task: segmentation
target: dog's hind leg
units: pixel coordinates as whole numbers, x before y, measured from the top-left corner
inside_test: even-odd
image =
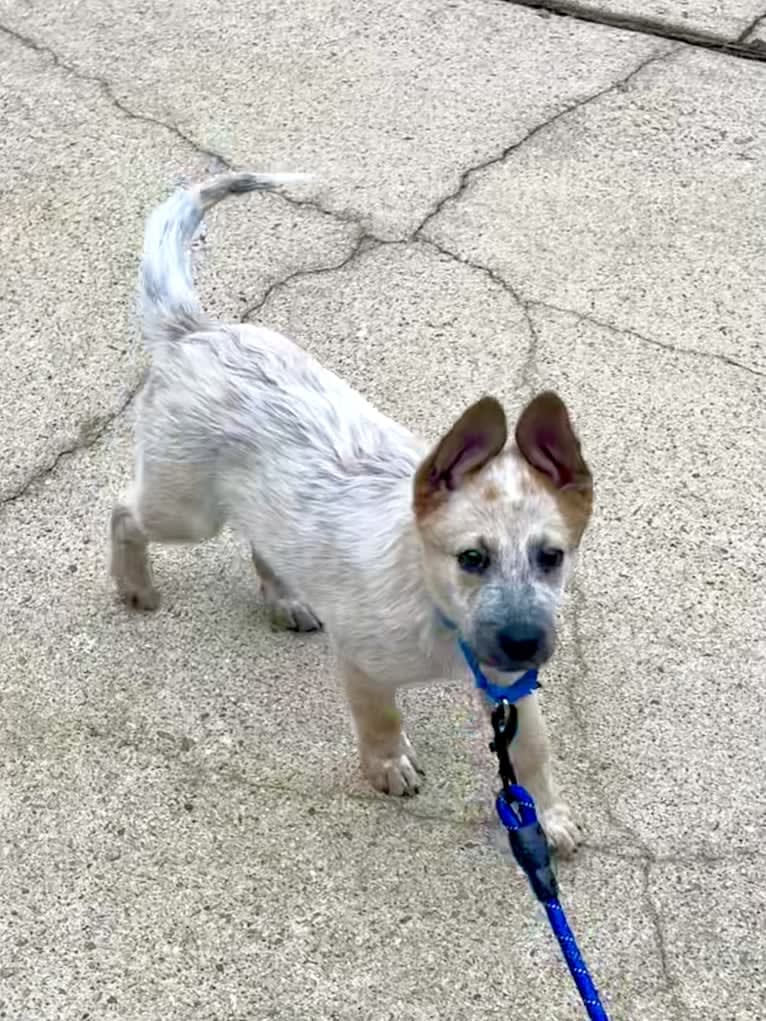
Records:
[[[159,597],[153,583],[152,573],[147,551],[148,539],[139,522],[131,494],[127,494],[113,506],[110,525],[111,546],[110,555],[110,572],[120,596],[127,604],[135,609],[148,611],[156,609],[159,604]]]
[[[309,606],[298,598],[262,557],[251,547],[253,563],[261,581],[263,596],[268,608],[272,624],[275,628],[300,632],[312,632],[321,629],[322,625]]]
[[[203,465],[140,463],[136,480],[131,490],[115,504],[111,517],[111,547],[110,570],[119,594],[128,605],[141,610],[154,610],[159,604],[159,596],[154,586],[147,548],[150,542],[173,543],[196,543],[216,536],[224,524],[224,516],[217,502],[210,471]]]

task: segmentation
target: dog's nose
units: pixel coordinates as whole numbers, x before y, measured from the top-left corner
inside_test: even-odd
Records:
[[[522,664],[534,661],[545,642],[545,633],[543,629],[532,626],[521,628],[517,626],[506,626],[499,631],[497,637],[499,646],[505,656],[511,661]]]

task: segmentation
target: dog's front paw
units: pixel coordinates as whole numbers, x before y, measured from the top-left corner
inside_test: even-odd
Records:
[[[134,584],[129,580],[117,579],[117,590],[119,598],[131,609],[146,612],[152,612],[160,606],[160,594],[151,584]]]
[[[383,793],[393,796],[410,796],[418,793],[422,771],[419,769],[413,747],[404,733],[400,733],[398,744],[387,753],[362,749],[361,756],[364,773],[375,788]]]
[[[560,802],[539,813],[539,820],[551,847],[562,857],[569,857],[574,854],[578,846],[584,840],[584,835],[580,827],[575,820],[570,809],[566,804]]]
[[[314,632],[322,629],[322,624],[313,612],[309,606],[296,599],[286,598],[279,598],[269,601],[269,612],[271,624],[274,630],[286,630],[304,633]]]

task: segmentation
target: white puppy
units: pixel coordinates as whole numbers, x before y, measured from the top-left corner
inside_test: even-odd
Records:
[[[393,794],[416,793],[419,780],[415,753],[401,726],[394,693],[399,686],[467,675],[449,619],[495,683],[506,684],[551,657],[562,587],[592,509],[592,480],[562,401],[553,393],[540,394],[522,411],[509,444],[504,410],[489,396],[470,406],[431,451],[287,338],[259,326],[218,324],[203,313],[193,290],[188,247],[206,209],[229,194],[281,186],[290,178],[232,172],[172,196],[148,219],[140,282],[141,327],[153,361],[138,407],[135,483],[111,514],[112,573],[120,593],[132,606],[149,610],[158,604],[146,550],[149,542],[198,542],[216,535],[227,521],[247,538],[274,619],[300,631],[325,626],[335,648],[356,726],[363,769],[375,788]],[[519,702],[519,732],[510,749],[520,782],[532,792],[549,839],[563,852],[572,852],[580,833],[551,781],[548,744],[535,694]]]

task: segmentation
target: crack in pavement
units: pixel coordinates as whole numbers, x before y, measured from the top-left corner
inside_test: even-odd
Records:
[[[295,199],[281,192],[274,193],[280,198],[297,208],[311,208],[346,225],[355,225],[359,233],[350,251],[341,259],[327,265],[294,271],[270,285],[260,299],[247,307],[241,315],[241,321],[246,321],[259,312],[275,291],[300,278],[338,271],[349,265],[359,254],[385,244],[405,244],[418,240],[430,244],[446,256],[463,261],[428,238],[420,236],[427,225],[449,201],[458,199],[476,174],[501,160],[539,132],[565,115],[626,84],[652,62],[663,59],[674,51],[669,50],[645,59],[625,77],[594,94],[570,105],[531,130],[522,138],[504,149],[501,154],[470,168],[462,173],[458,186],[441,198],[434,208],[428,212],[408,238],[389,241],[370,233],[359,219],[347,214],[334,212],[309,199]],[[151,115],[136,112],[117,96],[111,83],[101,76],[82,71],[59,55],[53,48],[1,23],[0,30],[21,45],[48,58],[54,66],[78,79],[96,85],[108,102],[124,116],[169,132],[198,154],[208,157],[215,165],[234,170],[233,164],[222,154],[199,143],[176,125]],[[528,303],[521,300],[510,284],[499,275],[485,268],[493,280],[511,295],[523,310],[530,333],[530,346],[521,374],[521,386],[525,385],[533,368],[538,337]],[[84,448],[80,441],[61,450],[49,467],[35,473],[2,503],[19,499],[36,480],[50,473],[62,458]],[[121,414],[118,408],[111,420]]]
[[[131,109],[116,95],[110,82],[102,76],[83,71],[67,61],[48,45],[40,42],[9,26],[0,23],[0,31],[26,48],[49,58],[54,66],[79,80],[96,85],[108,101],[126,118],[149,124],[168,131],[199,154],[205,156],[231,170],[229,162],[220,154],[195,141],[176,126],[150,114],[139,113]]]
[[[645,861],[642,871],[642,895],[645,911],[653,927],[661,971],[666,984],[666,991],[674,1004],[678,1018],[682,1021],[690,1017],[689,1008],[681,996],[678,979],[673,975],[671,970],[664,923],[661,913],[651,894],[651,873],[653,862]]]
[[[417,237],[415,233],[404,239],[383,239],[362,229],[350,252],[340,261],[329,265],[294,271],[286,277],[273,282],[266,290],[262,297],[245,309],[241,316],[241,321],[248,321],[262,309],[274,292],[299,279],[333,272],[347,267],[359,256],[386,247],[400,247],[421,246],[430,248],[452,261],[456,261],[474,269],[479,269],[504,291],[509,294],[522,311],[529,331],[530,340],[523,364],[519,374],[520,378],[516,388],[522,391],[526,388],[534,371],[539,341],[539,335],[530,311],[529,303],[524,301],[509,282],[492,270],[479,267],[442,247],[439,243],[429,238]]]
[[[451,251],[438,242],[430,238],[418,236],[418,230],[413,235],[396,243],[403,246],[418,245],[430,247],[451,261],[460,263],[472,269],[480,271],[491,279],[495,284],[508,293],[519,306],[523,308],[525,303],[511,283],[491,268],[478,265],[459,254]]]
[[[702,29],[694,29],[680,23],[645,16],[606,11],[575,0],[499,0],[508,5],[538,11],[543,11],[550,15],[668,40],[719,53],[725,56],[758,62],[766,62],[766,48],[757,41],[747,44],[747,38],[766,15],[762,15],[752,23],[735,39]]]
[[[748,38],[766,19],[766,11],[753,19],[750,23],[737,38],[737,43],[744,44],[746,43]],[[753,40],[753,42],[747,45],[764,47],[764,44],[759,40]]]
[[[528,349],[520,373],[520,379],[519,388],[522,392],[531,390],[533,380],[540,377],[537,364],[540,342],[540,336],[530,311],[529,304],[523,301],[522,306],[530,337]]]
[[[574,683],[566,686],[567,702],[571,717],[580,738],[580,746],[592,777],[590,789],[598,792],[598,801],[602,804],[607,821],[626,841],[625,845],[599,845],[586,843],[586,847],[598,853],[617,858],[639,860],[651,865],[676,864],[713,864],[740,861],[766,860],[766,852],[759,849],[741,848],[728,852],[719,852],[703,846],[683,851],[660,854],[654,851],[636,829],[615,813],[611,806],[606,789],[600,777],[600,762],[596,761],[589,742],[587,722],[576,695]],[[570,583],[572,606],[570,617],[572,628],[572,642],[576,675],[580,682],[590,685],[592,674],[585,651],[585,642],[581,627],[581,615],[587,604],[587,599],[580,579],[575,576]]]
[[[367,233],[361,226],[358,234],[349,252],[338,261],[325,265],[296,270],[270,284],[260,298],[244,309],[240,316],[240,322],[246,322],[259,313],[274,293],[278,290],[301,278],[328,274],[342,269],[346,267],[359,256],[388,244],[394,244],[398,242],[387,242],[374,235]]]
[[[208,158],[216,171],[241,169],[221,153],[204,145],[182,130],[178,125],[153,115],[135,111],[116,95],[113,85],[105,78],[99,75],[83,71],[67,61],[52,48],[9,26],[0,22],[0,32],[4,34],[26,48],[49,58],[55,67],[81,81],[97,86],[108,102],[126,118],[159,128],[173,135],[197,154]],[[315,200],[295,198],[281,191],[269,192],[289,205],[300,208],[310,208],[342,224],[359,224],[359,220],[352,213],[332,210]]]
[[[621,327],[587,313],[535,299],[526,299],[530,306],[543,308],[553,312],[571,316],[581,321],[588,322],[598,327],[614,333],[632,337],[645,344],[673,353],[710,361],[716,361],[760,378],[766,377],[766,371],[749,366],[726,354],[679,346],[652,338],[629,327]]]
[[[51,461],[42,467],[38,467],[16,488],[5,494],[0,494],[0,510],[22,498],[34,485],[53,473],[63,459],[95,446],[108,430],[130,406],[142,386],[145,376],[142,371],[137,382],[128,390],[115,408],[107,414],[93,416],[80,423],[76,439],[58,450]]]
[[[568,105],[528,130],[523,136],[503,148],[499,152],[464,170],[453,190],[442,196],[424,217],[411,236],[413,240],[423,234],[430,222],[439,215],[447,204],[461,199],[476,175],[502,162],[536,136],[569,115],[616,90],[622,90],[638,75],[652,64],[666,59],[678,51],[679,47],[673,47],[658,54],[654,54],[643,60],[625,76],[593,93]]]
[[[500,286],[511,295],[524,312],[531,335],[531,344],[522,373],[522,385],[531,371],[536,352],[537,332],[530,313],[529,303],[523,300],[508,281],[488,267],[481,267],[448,250],[423,233],[428,225],[442,210],[448,202],[460,200],[475,175],[500,162],[540,132],[563,117],[617,89],[623,88],[637,75],[653,62],[661,61],[676,52],[679,47],[674,47],[644,59],[624,77],[596,92],[571,104],[532,128],[520,139],[503,148],[501,152],[468,168],[461,173],[457,187],[442,196],[407,236],[396,239],[385,239],[368,231],[360,219],[346,218],[342,222],[355,224],[360,232],[352,251],[339,262],[325,266],[295,271],[271,284],[261,298],[246,309],[240,316],[244,322],[261,310],[275,291],[300,278],[340,270],[365,251],[385,245],[406,245],[418,242],[429,245],[449,258],[485,272]],[[292,200],[297,204],[301,204],[299,200]]]
[[[536,331],[531,314],[532,309],[538,308],[573,317],[615,334],[631,337],[642,343],[682,356],[687,356],[699,359],[718,362],[760,378],[766,377],[766,371],[748,365],[726,354],[685,347],[658,340],[629,327],[619,326],[591,314],[538,299],[525,297],[495,269],[448,249],[443,243],[436,242],[429,238],[417,238],[417,242],[431,246],[447,257],[465,266],[487,275],[496,283],[503,287],[526,312],[531,330]]]
[[[532,377],[536,372],[536,362],[539,344],[539,335],[530,311],[529,303],[523,300],[513,285],[498,273],[491,269],[477,266],[469,260],[447,249],[441,244],[428,237],[419,237],[417,229],[409,238],[399,244],[428,246],[452,261],[456,261],[472,269],[480,270],[507,293],[522,310],[528,329],[530,337],[528,348],[519,375],[518,390],[524,392],[529,386]]]
[[[632,854],[623,850],[587,845],[594,853],[623,860],[642,862],[642,897],[645,913],[653,929],[659,962],[667,993],[673,1003],[678,1021],[687,1021],[691,1017],[690,1010],[681,993],[679,979],[673,974],[663,916],[660,908],[653,898],[651,888],[652,870],[660,865],[686,865],[695,864],[708,865],[717,863],[764,860],[763,852],[746,849],[719,855],[703,849],[689,853],[657,855],[649,846],[642,836],[612,810],[604,786],[600,781],[598,768],[589,745],[586,721],[578,702],[574,686],[571,682],[566,688],[569,708],[576,727],[580,734],[584,756],[590,768],[592,789],[600,790],[600,800],[608,821],[628,839],[628,847],[637,847],[640,853]],[[580,680],[589,680],[590,668],[585,654],[584,641],[580,625],[580,614],[585,603],[584,591],[576,578],[571,586],[574,599],[572,623],[575,662]]]
[[[620,335],[633,337],[641,342],[673,353],[716,361],[760,377],[766,376],[766,372],[752,368],[726,355],[679,347],[659,341],[626,327],[620,327],[585,313],[539,300],[523,298],[511,283],[495,270],[452,251],[430,238],[417,236],[417,231],[408,238],[388,240],[367,232],[359,225],[359,233],[349,252],[338,261],[325,265],[296,270],[270,284],[262,296],[241,313],[240,320],[246,322],[259,313],[276,291],[302,278],[332,273],[344,269],[360,256],[384,247],[404,247],[420,245],[430,248],[447,258],[487,276],[516,302],[523,312],[530,334],[530,342],[519,376],[518,390],[528,388],[536,371],[536,359],[539,347],[539,334],[532,315],[532,308],[543,308],[556,313],[568,315]],[[89,419],[80,426],[80,439],[59,450],[51,463],[41,469],[37,469],[15,490],[5,496],[0,496],[0,507],[18,500],[38,481],[53,472],[62,458],[92,447],[129,406],[141,385],[141,380],[112,414],[96,417],[98,428],[91,431]],[[88,434],[85,443],[81,438],[84,432]]]

